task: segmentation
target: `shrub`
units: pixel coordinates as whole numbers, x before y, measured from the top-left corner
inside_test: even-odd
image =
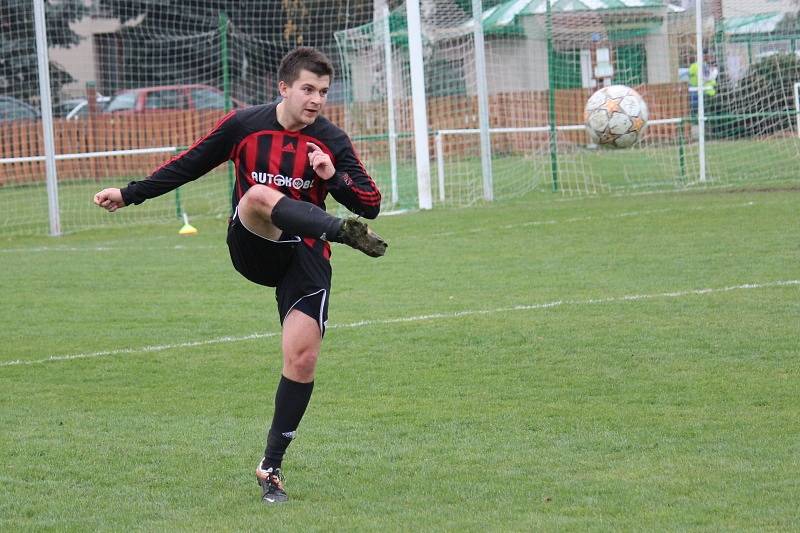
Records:
[[[769,135],[794,127],[795,107],[793,89],[794,83],[800,80],[800,60],[795,54],[773,54],[751,65],[746,75],[737,83],[731,83],[723,79],[718,94],[709,101],[707,114],[728,117],[724,119],[709,121],[709,132],[712,137],[747,137]]]

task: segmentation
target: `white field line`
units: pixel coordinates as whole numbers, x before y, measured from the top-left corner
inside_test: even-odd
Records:
[[[112,246],[92,246],[88,247],[68,246],[36,246],[38,247],[0,249],[0,253],[30,253],[53,252],[63,253],[64,252],[111,252],[123,250],[129,251],[133,248],[121,246],[116,247]],[[160,249],[165,250],[191,250],[221,248],[225,246],[224,239],[220,244],[206,245],[185,245],[179,244],[155,248],[157,247],[137,248],[140,250],[156,250]]]
[[[505,225],[497,227],[478,227],[462,230],[443,232],[420,236],[412,235],[403,237],[403,239],[414,238],[448,237],[461,234],[467,234],[542,225],[554,225],[562,223],[568,223],[589,222],[595,220],[609,220],[661,214],[672,212],[701,211],[743,208],[754,206],[756,202],[750,201],[745,203],[677,208],[664,208],[647,210],[624,212],[598,216],[574,217],[562,220],[535,220]],[[132,249],[128,246],[116,247],[109,245],[82,247],[75,246],[43,246],[24,248],[0,248],[0,253],[29,253],[52,252],[110,252],[122,249],[129,253]],[[162,247],[162,249],[173,250],[192,249],[190,250],[220,248],[224,246],[224,242],[217,245],[205,245],[179,244]],[[146,247],[147,252],[157,248],[151,247]]]
[[[533,226],[548,225],[555,225],[563,223],[570,223],[589,222],[595,220],[610,220],[676,212],[697,211],[705,211],[721,209],[744,208],[756,205],[755,202],[750,201],[745,203],[708,206],[701,206],[682,208],[665,208],[624,212],[598,216],[573,217],[562,220],[537,220],[505,225],[498,228],[494,227],[478,227],[465,230],[460,230],[448,232],[442,232],[431,235],[435,237],[453,236],[461,234],[510,229]]]
[[[623,295],[624,296],[578,300],[561,300],[536,304],[524,304],[508,307],[478,310],[470,310],[382,319],[366,320],[346,324],[332,325],[327,329],[359,328],[369,326],[451,319],[467,316],[478,316],[520,311],[540,310],[570,305],[575,306],[630,302],[663,298],[678,298],[688,296],[698,296],[735,291],[792,286],[800,286],[800,280],[781,280],[761,283],[750,283],[718,288],[707,288],[647,294]],[[0,362],[0,367],[40,364],[53,362],[121,355],[135,355],[183,348],[239,342],[279,336],[281,332],[266,332],[239,336],[230,336],[171,344],[157,345],[64,355],[52,355],[43,359],[31,360],[16,360]]]

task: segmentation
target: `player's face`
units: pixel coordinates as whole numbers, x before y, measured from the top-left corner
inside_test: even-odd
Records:
[[[326,102],[331,79],[328,75],[320,76],[306,70],[301,70],[299,77],[289,86],[283,80],[279,84],[280,93],[283,98],[281,123],[287,130],[297,130],[314,122],[319,115]]]

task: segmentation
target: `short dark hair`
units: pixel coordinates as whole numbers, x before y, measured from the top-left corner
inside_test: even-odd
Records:
[[[288,53],[282,60],[278,72],[278,79],[291,86],[299,77],[301,70],[307,70],[318,76],[329,76],[332,80],[334,72],[333,66],[330,60],[325,54],[314,48],[310,47],[299,47]]]

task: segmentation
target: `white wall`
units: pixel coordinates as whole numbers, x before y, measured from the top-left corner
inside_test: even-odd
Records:
[[[526,91],[531,90],[531,70],[535,68],[532,64],[524,46],[525,41],[517,39],[508,40],[488,39],[485,43],[486,76],[487,80],[488,94],[494,94],[505,92]],[[470,59],[465,65],[465,76],[467,80],[467,91],[470,96],[477,96],[477,90],[473,81],[475,77],[474,61]]]
[[[673,73],[671,57],[672,50],[669,45],[669,36],[667,30],[666,20],[662,25],[659,32],[648,35],[645,39],[645,49],[647,65],[647,83],[668,83],[674,81],[677,77],[677,68]]]
[[[122,27],[118,19],[86,17],[69,25],[71,29],[82,38],[79,44],[70,48],[49,48],[50,60],[59,64],[70,74],[75,78],[76,82],[64,86],[63,91],[66,96],[85,96],[86,82],[96,82],[95,53],[93,41],[93,34],[115,32]],[[133,26],[141,22],[143,16],[129,22],[125,26]]]
[[[723,17],[735,17],[752,15],[761,13],[778,12],[796,12],[798,7],[793,0],[722,0],[722,13]]]

